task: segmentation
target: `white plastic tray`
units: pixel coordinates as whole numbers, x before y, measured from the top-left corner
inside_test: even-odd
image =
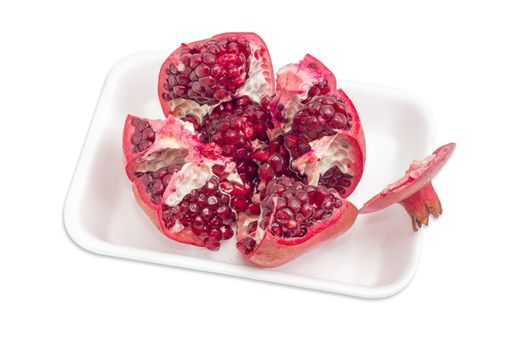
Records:
[[[350,232],[283,266],[272,269],[256,268],[246,263],[240,256],[233,241],[225,241],[218,253],[171,241],[159,232],[137,205],[124,170],[121,147],[122,128],[127,113],[154,118],[163,116],[157,96],[158,70],[166,54],[158,52],[145,52],[132,55],[118,62],[108,74],[65,204],[64,215],[65,226],[70,236],[78,245],[95,253],[212,272],[368,298],[379,298],[389,296],[403,289],[412,279],[419,260],[422,232],[412,232],[410,221],[404,210],[396,205],[374,214],[360,216]],[[362,120],[367,142],[367,161],[364,176],[356,191],[349,199],[358,206],[402,174],[412,159],[420,159],[433,150],[434,123],[431,113],[424,103],[408,93],[399,90],[340,80],[338,85],[343,88],[355,104]]]

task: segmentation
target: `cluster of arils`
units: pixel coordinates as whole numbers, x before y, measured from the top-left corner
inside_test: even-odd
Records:
[[[133,183],[133,189],[139,204],[164,234],[177,241],[216,250],[220,248],[221,242],[236,235],[238,248],[246,259],[260,266],[276,266],[284,263],[325,241],[343,233],[354,224],[358,211],[346,198],[354,191],[362,175],[365,161],[365,144],[363,130],[355,107],[344,91],[338,88],[333,73],[314,57],[308,55],[298,63],[288,65],[278,70],[276,80],[267,47],[260,37],[253,33],[225,33],[205,40],[183,45],[172,53],[162,65],[159,77],[158,94],[166,119],[148,119],[129,115],[124,128],[123,143],[127,174]],[[430,185],[430,162],[444,163],[434,156],[423,163],[418,163],[408,174],[428,173],[428,180],[417,181],[427,193],[419,196],[433,202],[435,194]],[[409,200],[407,207],[416,222],[425,223],[424,215],[418,218],[417,200]],[[388,202],[388,193],[399,193],[400,185],[395,185],[380,195]],[[363,210],[368,211],[382,206],[375,197]],[[414,194],[404,191],[409,195],[398,200],[403,202]],[[440,204],[431,211],[436,215]]]

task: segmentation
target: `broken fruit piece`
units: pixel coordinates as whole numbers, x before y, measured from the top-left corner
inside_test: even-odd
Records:
[[[360,209],[359,213],[364,214],[374,212],[385,208],[395,203],[399,203],[404,207],[411,218],[413,228],[415,232],[423,225],[428,225],[430,214],[435,218],[442,214],[442,207],[439,199],[432,185],[431,180],[443,166],[452,154],[456,145],[455,143],[449,143],[437,149],[429,156],[420,161],[414,161],[406,172],[404,176],[397,181],[387,186],[382,192],[371,199]]]
[[[284,175],[269,182],[266,190],[265,197],[261,202],[261,214],[257,216],[241,216],[238,223],[237,247],[243,255],[245,259],[256,265],[264,267],[272,267],[281,265],[294,259],[324,242],[335,238],[347,231],[353,224],[357,215],[357,209],[350,203],[342,198],[335,190],[320,186],[306,185]]]

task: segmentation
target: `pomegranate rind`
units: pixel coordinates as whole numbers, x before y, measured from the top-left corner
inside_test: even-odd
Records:
[[[141,178],[134,181],[132,187],[134,196],[140,207],[147,215],[155,225],[160,229],[160,223],[159,225],[157,210],[160,205],[155,204],[151,201],[151,197],[150,197],[145,189],[145,185],[143,183]]]
[[[431,183],[432,178],[441,170],[454,151],[456,143],[450,143],[440,147],[427,157],[420,161],[414,161],[406,172],[405,175],[395,182],[387,186],[383,191],[372,198],[365,203],[359,212],[363,214],[375,212],[383,209],[395,203],[401,204],[407,211],[412,221],[412,226],[415,231],[419,229],[422,225],[428,225],[429,214],[437,218],[442,213],[442,209],[440,201]]]
[[[162,65],[159,73],[158,88],[158,94],[163,113],[166,117],[170,115],[177,116],[184,116],[187,114],[189,105],[185,104],[181,105],[183,108],[171,108],[171,101],[167,101],[161,96],[164,92],[164,85],[166,77],[166,68],[172,63],[177,66],[180,62],[179,58],[182,47],[192,47],[213,40],[217,40],[234,36],[246,38],[254,47],[251,53],[256,59],[262,59],[259,68],[263,74],[265,82],[262,88],[262,98],[269,98],[274,95],[275,89],[275,85],[274,72],[270,55],[267,46],[261,37],[255,33],[251,32],[228,32],[219,34],[207,39],[201,40],[186,44],[183,44],[169,55]],[[240,96],[237,92],[235,96],[229,96],[225,99],[218,103],[230,100],[235,97]]]
[[[245,260],[257,266],[270,268],[279,266],[293,260],[309,251],[314,249],[323,243],[336,238],[348,231],[352,226],[357,218],[358,210],[354,205],[347,201],[343,200],[343,205],[335,210],[332,216],[325,220],[313,223],[305,236],[298,238],[285,238],[273,235],[266,228],[263,238],[250,253],[245,253],[241,246],[248,234],[244,226],[249,221],[249,217],[241,216],[238,223],[238,231],[237,240],[239,244],[237,245]]]

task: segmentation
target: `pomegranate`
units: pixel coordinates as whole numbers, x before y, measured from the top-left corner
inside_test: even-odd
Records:
[[[336,189],[343,198],[351,194],[359,182],[363,172],[365,159],[365,146],[364,135],[358,114],[353,104],[346,94],[336,86],[336,80],[332,72],[314,57],[307,54],[300,63],[287,65],[279,70],[277,78],[276,96],[271,103],[275,124],[279,130],[285,134],[285,145],[294,159],[293,168],[301,174],[307,176],[308,184],[321,185]]]
[[[322,186],[306,185],[300,181],[284,176],[274,178],[268,183],[263,201],[261,203],[261,213],[259,217],[243,215],[239,220],[237,238],[237,247],[243,255],[245,259],[256,265],[264,267],[275,267],[292,260],[326,241],[337,237],[347,231],[353,224],[357,215],[357,210],[352,204],[345,200],[333,189]]]
[[[404,207],[411,218],[413,228],[415,232],[423,225],[428,225],[430,215],[436,218],[443,212],[439,198],[432,185],[431,180],[443,166],[452,154],[456,145],[455,143],[449,143],[435,150],[433,154],[425,158],[421,161],[414,161],[406,172],[404,176],[395,182],[387,186],[382,192],[371,199],[361,208],[360,213],[371,213],[385,208],[395,203],[399,203]]]
[[[257,103],[268,100],[274,93],[274,74],[271,60],[266,46],[262,39],[255,33],[225,33],[214,36],[209,39],[197,41],[189,44],[183,44],[170,55],[162,65],[159,76],[158,92],[163,111],[166,116],[172,115],[184,118],[194,118],[199,126],[204,116],[212,111],[214,107],[220,103],[242,96],[247,96],[253,101]]]
[[[234,234],[236,213],[231,206],[231,198],[224,186],[231,186],[231,192],[240,193],[236,189],[244,186],[237,175],[235,163],[223,156],[220,148],[212,144],[203,144],[200,140],[199,135],[187,129],[188,125],[172,117],[162,120],[152,120],[129,115],[126,120],[123,136],[123,150],[125,155],[127,175],[133,182],[133,191],[140,206],[163,233],[177,241],[206,247],[212,250],[219,250],[220,240],[229,238]]]
[[[140,206],[163,233],[173,240],[217,251],[223,241],[236,236],[236,246],[246,260],[258,266],[272,267],[284,264],[326,241],[338,237],[352,226],[357,217],[358,209],[345,199],[356,187],[362,175],[365,161],[365,143],[363,131],[357,111],[348,96],[339,88],[332,72],[313,56],[306,55],[302,61],[282,67],[277,74],[276,87],[272,64],[267,47],[261,38],[253,33],[223,33],[208,39],[180,45],[162,64],[158,79],[158,96],[166,119],[154,120],[128,115],[124,128],[123,143],[127,175],[133,184],[133,192]],[[441,148],[423,161],[413,163],[404,178],[390,186],[363,206],[362,212],[372,212],[399,201],[413,218],[414,230],[427,223],[429,211],[436,217],[442,211],[430,180],[453,151],[454,143]]]

